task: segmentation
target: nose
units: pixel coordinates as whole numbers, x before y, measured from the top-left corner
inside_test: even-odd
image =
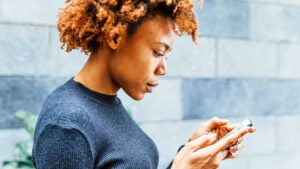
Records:
[[[167,64],[165,59],[163,58],[160,62],[156,70],[155,74],[158,75],[162,76],[166,74],[167,72]]]

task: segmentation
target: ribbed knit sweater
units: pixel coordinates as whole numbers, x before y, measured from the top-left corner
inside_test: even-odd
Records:
[[[33,151],[33,163],[37,169],[101,169],[105,168],[114,169],[156,169],[158,165],[158,152],[154,143],[139,127],[132,119],[124,108],[120,100],[117,96],[110,96],[94,92],[90,90],[81,84],[71,79],[67,82],[58,88],[48,96],[42,107],[39,117],[35,132]]]

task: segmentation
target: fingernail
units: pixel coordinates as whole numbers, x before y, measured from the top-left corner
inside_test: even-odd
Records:
[[[254,129],[251,127],[249,127],[247,131],[249,132],[253,132]]]

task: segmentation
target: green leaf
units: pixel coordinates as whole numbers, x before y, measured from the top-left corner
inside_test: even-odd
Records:
[[[23,125],[26,131],[30,134],[31,138],[31,140],[27,141],[22,141],[15,144],[14,154],[14,159],[10,161],[7,161],[3,162],[2,169],[34,169],[34,166],[32,162],[32,155],[31,150],[32,152],[33,142],[34,130],[36,125],[37,119],[37,115],[35,115],[29,112],[24,111],[20,111],[15,113],[15,118],[19,120]]]
[[[31,136],[32,139],[34,136],[34,132],[37,121],[37,115],[35,115],[29,112],[25,111],[19,111],[15,113],[15,118],[19,120],[23,125],[26,130]]]
[[[33,145],[34,144],[30,141],[24,141],[16,143],[15,147],[15,151],[14,156],[16,160],[23,160],[25,161],[29,159],[27,158],[32,156],[30,155],[33,153],[31,153]]]
[[[132,115],[132,110],[130,108],[126,107],[126,110],[129,115],[132,116],[133,114]]]
[[[5,161],[3,164],[3,169],[34,169],[34,167],[31,161],[14,160],[15,161]]]
[[[3,164],[3,168],[1,169],[16,169],[17,167],[17,162],[15,161],[4,161]]]

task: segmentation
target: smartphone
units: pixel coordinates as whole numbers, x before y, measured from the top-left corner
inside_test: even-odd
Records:
[[[252,127],[253,125],[253,121],[249,119],[246,119],[244,120],[234,129],[228,133],[222,138],[220,140],[226,139],[227,138],[234,133],[242,128],[247,127]]]

